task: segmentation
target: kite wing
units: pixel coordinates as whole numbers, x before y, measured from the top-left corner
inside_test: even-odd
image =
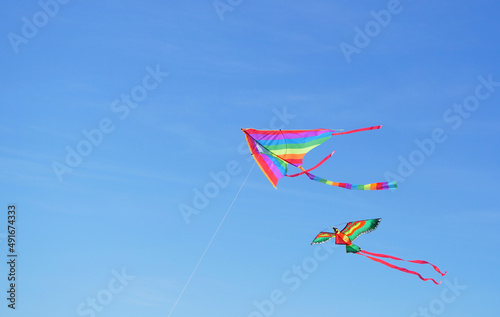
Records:
[[[291,164],[297,167],[301,166],[304,155],[311,150],[329,139],[336,130],[319,129],[313,130],[271,130],[267,131],[252,129],[241,129],[245,134],[248,145],[253,156],[258,165],[275,188],[279,179],[286,175],[288,164]]]
[[[327,232],[320,232],[314,239],[311,244],[311,245],[316,244],[320,244],[326,242],[331,239],[334,238],[335,238],[335,233]]]
[[[350,241],[352,242],[358,237],[363,234],[368,233],[376,229],[381,220],[381,218],[376,219],[371,219],[358,221],[350,222],[341,230],[341,234],[342,233],[349,237]]]
[[[366,184],[358,185],[349,183],[345,183],[335,182],[325,179],[309,173],[307,173],[310,179],[319,182],[323,184],[339,187],[352,190],[377,190],[396,189],[398,184],[394,181],[392,182],[381,182]]]

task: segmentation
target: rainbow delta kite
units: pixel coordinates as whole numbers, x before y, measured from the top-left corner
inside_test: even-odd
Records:
[[[337,130],[324,129],[304,130],[269,130],[241,129],[245,134],[248,145],[255,160],[263,172],[276,189],[278,180],[284,176],[290,177],[294,177],[305,174],[312,180],[325,184],[353,190],[374,190],[397,189],[397,182],[382,182],[363,185],[355,185],[348,183],[340,183],[327,180],[314,175],[309,172],[317,168],[332,156],[334,152],[331,153],[315,166],[306,170],[302,166],[302,161],[305,154],[314,148],[326,141],[332,136],[352,133],[369,130],[380,129],[381,125],[343,132],[337,132]],[[288,163],[303,171],[292,175],[287,175]]]
[[[430,280],[439,285],[442,281],[438,282],[431,278],[424,278],[418,273],[404,268],[398,267],[378,258],[386,258],[394,260],[403,261],[419,264],[430,264],[442,277],[448,272],[442,273],[438,267],[426,261],[418,260],[405,260],[392,256],[383,254],[373,253],[361,250],[361,248],[351,243],[362,234],[368,233],[376,229],[381,220],[380,218],[377,219],[373,219],[350,222],[340,231],[336,228],[332,227],[334,232],[320,232],[314,239],[310,245],[323,243],[335,237],[335,243],[341,245],[346,245],[346,252],[358,254],[397,270],[416,275],[424,281]]]

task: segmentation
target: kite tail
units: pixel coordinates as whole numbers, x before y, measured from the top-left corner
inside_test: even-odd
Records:
[[[296,174],[290,175],[286,175],[284,176],[290,177],[294,177],[299,176],[305,174],[309,174],[308,172],[313,170],[319,167],[320,166],[330,158],[336,152],[334,151],[326,157],[316,165],[313,167],[307,170],[304,170],[301,166],[297,166],[303,171],[301,172]]]
[[[383,182],[373,183],[362,185],[358,185],[347,183],[343,183],[333,182],[319,177],[309,173],[306,173],[310,179],[327,185],[335,186],[347,189],[354,190],[376,190],[397,189],[397,182]]]
[[[374,190],[397,189],[397,182],[383,182],[373,183],[362,185],[356,185],[348,183],[342,183],[334,182],[321,178],[308,172],[317,168],[332,156],[334,152],[332,153],[322,160],[322,161],[312,168],[305,170],[302,166],[298,166],[303,172],[291,175],[285,175],[291,177],[295,177],[300,175],[305,174],[312,180],[325,184],[353,190]],[[336,133],[332,133],[332,135],[340,135],[372,130],[379,129],[383,126],[375,126]]]
[[[422,277],[419,273],[400,267],[396,266],[385,261],[375,257],[387,258],[395,260],[404,261],[419,264],[428,264],[432,266],[440,275],[444,276],[448,272],[442,273],[438,267],[426,261],[418,260],[406,260],[402,259],[392,256],[383,254],[373,253],[362,250],[357,253],[362,255],[374,261],[378,262],[387,266],[391,268],[399,270],[406,273],[417,275],[421,280],[425,281],[429,280],[433,281],[436,285],[440,285],[441,281],[437,282],[431,278],[426,278]]]
[[[375,126],[364,128],[352,130],[343,132],[333,133],[332,136],[335,135],[340,135],[354,133],[364,131],[372,130],[377,129],[379,129],[383,126],[379,125],[381,126]]]

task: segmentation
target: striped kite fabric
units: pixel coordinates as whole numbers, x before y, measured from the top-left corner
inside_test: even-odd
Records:
[[[264,131],[252,129],[242,129],[245,134],[251,152],[260,168],[275,187],[279,179],[286,175],[288,164],[291,164],[297,167],[302,165],[303,158],[306,153],[329,139],[336,130],[319,129],[313,130],[284,130]]]

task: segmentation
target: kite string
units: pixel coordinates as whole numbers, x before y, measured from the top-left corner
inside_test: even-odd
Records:
[[[211,245],[214,239],[222,225],[224,221],[232,207],[234,203],[238,197],[256,163],[254,163],[240,187],[236,195],[230,205],[221,221],[212,237],[201,256],[193,271],[189,277],[186,283],[168,315],[168,317],[170,317],[175,308],[187,287],[195,273],[197,269],[204,257],[207,251]]]

